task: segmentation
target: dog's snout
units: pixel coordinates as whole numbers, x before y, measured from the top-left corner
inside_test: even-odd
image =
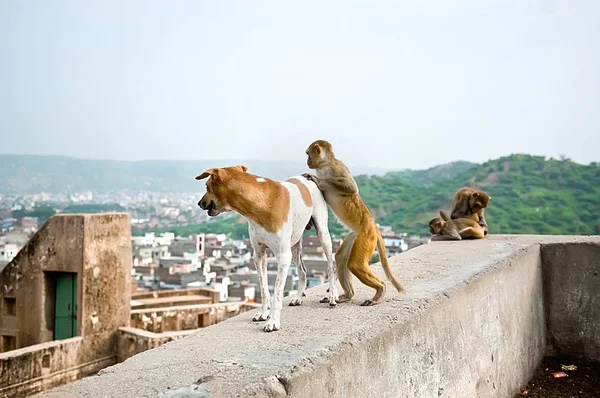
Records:
[[[207,208],[206,207],[206,202],[205,200],[201,200],[198,202],[198,206],[203,209]]]

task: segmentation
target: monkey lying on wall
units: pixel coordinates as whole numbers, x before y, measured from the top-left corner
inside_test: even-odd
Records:
[[[444,210],[440,210],[440,214],[441,218],[434,218],[429,223],[429,228],[432,235],[435,235],[430,239],[433,241],[455,240],[470,239],[480,239],[484,238],[485,234],[483,227],[478,222],[478,217],[476,213],[471,215],[470,218],[459,218],[452,220]]]

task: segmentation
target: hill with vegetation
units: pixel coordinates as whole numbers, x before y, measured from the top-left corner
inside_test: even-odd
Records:
[[[167,160],[127,161],[83,159],[61,156],[31,155],[12,155],[0,154],[0,194],[57,193],[67,193],[89,191],[96,193],[123,190],[137,191],[142,190],[157,192],[194,192],[204,187],[193,178],[210,167],[221,167],[242,164],[246,165],[252,173],[285,180],[290,176],[308,171],[304,164],[296,162],[241,160],[223,160],[175,161]],[[359,174],[383,174],[391,169],[360,167],[356,169]]]
[[[441,209],[449,209],[451,196],[459,188],[465,186],[483,189],[493,197],[485,214],[492,234],[600,234],[600,168],[596,162],[585,166],[566,159],[546,159],[542,157],[517,154],[493,160],[480,165],[464,162],[458,162],[434,167],[428,170],[391,172],[381,176],[371,176],[361,175],[356,177],[361,194],[378,222],[383,225],[391,225],[396,232],[405,232],[424,235],[428,234],[428,222]],[[212,222],[197,226],[180,227],[176,232],[183,234],[217,231],[223,233],[231,233],[236,237],[247,236],[247,225],[236,217],[220,221],[218,217]],[[335,220],[330,212],[330,228],[333,235],[344,235],[344,229]]]

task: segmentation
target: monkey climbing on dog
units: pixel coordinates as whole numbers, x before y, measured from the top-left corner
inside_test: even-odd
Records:
[[[316,170],[316,176],[308,173],[302,175],[315,182],[324,195],[326,202],[332,210],[337,219],[351,231],[343,241],[335,255],[337,274],[344,293],[340,298],[338,302],[349,301],[354,295],[354,291],[350,272],[356,276],[362,283],[377,290],[372,299],[364,301],[360,306],[368,306],[378,304],[385,293],[385,285],[382,280],[378,278],[369,266],[369,260],[376,247],[386,276],[400,293],[405,291],[402,285],[396,280],[391,271],[382,237],[373,217],[361,197],[356,183],[346,165],[335,157],[331,144],[323,140],[317,140],[310,145],[306,152],[308,156],[307,165],[310,169]],[[327,302],[329,298],[324,298],[320,302]],[[311,226],[309,221],[307,229]]]
[[[467,239],[482,239],[485,235],[483,227],[478,222],[478,217],[476,213],[472,214],[469,218],[459,218],[452,220],[450,218],[446,212],[442,210],[440,213],[441,218],[434,218],[429,223],[429,228],[432,235],[435,235],[430,239],[433,241],[458,240]]]
[[[491,199],[489,195],[483,191],[465,187],[463,187],[456,192],[453,196],[451,204],[451,212],[450,216],[452,220],[463,218],[468,218],[475,219],[482,228],[483,226],[484,235],[488,235],[488,226],[484,216],[484,210],[488,205]],[[473,216],[476,215],[477,219]]]

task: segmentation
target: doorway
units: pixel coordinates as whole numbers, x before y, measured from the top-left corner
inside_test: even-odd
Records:
[[[77,336],[77,274],[66,272],[46,272],[47,283],[46,310],[46,320],[52,322],[53,340],[59,340],[71,338]]]

